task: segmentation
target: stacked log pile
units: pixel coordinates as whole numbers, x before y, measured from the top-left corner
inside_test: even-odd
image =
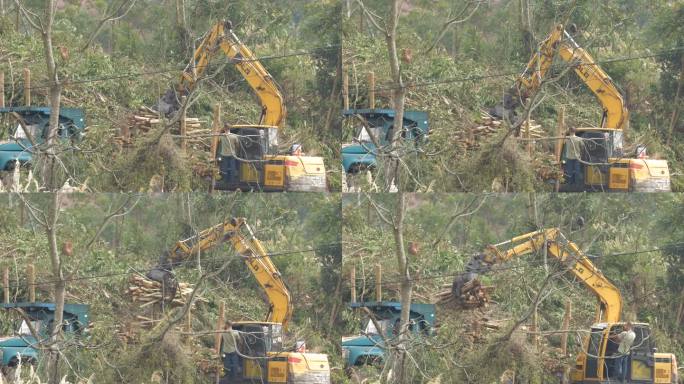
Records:
[[[486,307],[491,300],[490,295],[495,288],[494,286],[483,286],[478,279],[473,279],[462,285],[459,296],[455,295],[452,289],[452,284],[443,285],[442,288],[450,288],[447,290],[441,291],[435,295],[438,303],[446,303],[455,302],[460,307],[464,309],[473,309],[482,307]]]
[[[153,305],[162,302],[162,287],[160,283],[149,279],[141,275],[133,274],[129,279],[128,293],[133,302],[137,302],[142,303],[138,306],[141,308]],[[179,283],[175,297],[169,301],[167,297],[165,304],[172,307],[182,306],[185,305],[193,290],[193,286],[187,283]],[[154,320],[137,316],[139,321],[154,321]],[[195,301],[207,301],[203,298],[196,295]]]
[[[122,145],[130,145],[134,137],[143,134],[161,126],[162,122],[160,113],[148,107],[142,106],[132,115],[128,119],[127,123],[121,127],[119,136],[115,137],[115,141]],[[186,118],[185,121],[187,132],[191,132],[195,133],[202,128],[202,123],[206,122],[197,118]],[[178,128],[171,131],[178,132]]]
[[[456,134],[455,139],[455,144],[463,151],[471,151],[479,149],[482,142],[503,129],[503,121],[482,110],[481,113],[479,125],[467,128],[463,131]],[[536,139],[543,138],[545,134],[541,126],[531,119],[529,121],[530,139]],[[527,125],[522,124],[520,136],[527,139]]]

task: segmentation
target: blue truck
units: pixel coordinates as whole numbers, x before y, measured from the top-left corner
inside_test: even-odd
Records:
[[[13,335],[0,337],[0,367],[14,367],[20,362],[34,364],[39,360],[40,351],[34,347],[36,340],[27,323],[22,317],[13,316],[18,319]],[[20,309],[25,313],[37,335],[42,338],[49,337],[55,314],[55,304],[43,302],[0,303],[0,309],[8,311],[15,309]],[[63,331],[66,337],[76,337],[82,334],[89,324],[89,306],[84,304],[65,304],[63,312]]]
[[[369,318],[364,319],[363,331],[360,335],[343,337],[341,344],[346,367],[369,364],[382,364],[385,360],[385,351],[384,342],[381,333],[388,340],[396,337],[401,313],[401,303],[391,301],[350,303],[350,308],[366,308],[372,313],[381,329],[379,331],[374,322]],[[409,320],[409,331],[416,335],[428,336],[432,334],[435,324],[435,304],[415,303],[411,305]]]
[[[17,163],[21,166],[29,164],[32,159],[33,147],[46,141],[51,111],[51,107],[5,107],[0,109],[0,116],[4,122],[0,127],[0,171],[11,171]],[[75,108],[60,108],[59,117],[59,128],[57,134],[60,140],[65,141],[71,140],[80,141],[85,133],[85,119],[83,110]],[[20,125],[19,119],[23,120]]]
[[[342,145],[342,160],[344,172],[353,174],[363,170],[374,169],[377,164],[376,159],[378,151],[371,137],[372,134],[379,146],[384,147],[389,146],[393,135],[395,110],[391,109],[350,109],[343,111],[343,116],[357,118],[361,123],[355,133],[354,142]],[[428,113],[421,111],[414,111],[406,110],[403,117],[403,130],[401,136],[403,140],[413,141],[416,145],[425,140],[429,132]]]

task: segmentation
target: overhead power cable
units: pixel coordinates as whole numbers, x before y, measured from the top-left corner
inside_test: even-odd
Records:
[[[137,72],[127,73],[116,75],[107,76],[85,79],[75,79],[71,80],[67,79],[61,81],[59,86],[66,87],[74,85],[84,84],[112,80],[141,77],[160,74],[178,72],[179,74],[185,70],[186,66],[182,68],[177,68],[179,67]],[[240,62],[264,61],[299,56],[308,56],[317,54],[323,51],[339,48],[339,45],[330,45],[330,46],[314,48],[306,51],[299,51],[287,54],[262,56],[262,57],[251,59],[241,59]],[[197,69],[204,69],[217,68],[230,63],[223,61],[221,62],[209,63],[204,66],[195,67]],[[35,90],[38,89],[46,89],[50,87],[51,83],[41,83],[25,89]]]
[[[599,259],[609,257],[635,255],[646,253],[656,252],[665,250],[669,248],[684,246],[684,242],[677,243],[672,243],[650,249],[601,255],[596,255],[586,254],[589,259]],[[522,269],[530,267],[538,267],[544,265],[544,260],[516,260],[521,264],[509,266],[493,266],[490,271],[494,272],[510,270]],[[427,275],[410,278],[409,281],[417,281],[437,279],[450,277],[453,278],[464,276],[470,273],[465,271],[441,274]],[[407,280],[403,279],[397,279],[395,280],[384,280],[381,285],[397,284]],[[364,277],[357,277],[356,281],[363,281]]]
[[[92,275],[74,276],[66,278],[61,281],[68,282],[87,280],[91,280],[110,277],[129,275],[131,271],[142,272],[148,272],[156,268],[155,267],[135,268],[127,265],[128,271],[122,272],[114,272]],[[262,256],[253,256],[254,258],[287,256],[297,254],[329,250],[333,247],[337,246],[342,243],[329,243],[325,244],[320,244],[316,247],[312,248],[297,250],[290,250],[272,253]],[[174,268],[185,265],[193,265],[197,263],[197,259],[193,259],[171,263]],[[48,279],[44,280],[37,280],[30,284],[34,286],[41,285],[53,284],[60,281],[56,279]],[[15,288],[27,286],[26,282],[15,279],[10,281],[9,288]],[[227,261],[227,259],[219,259],[215,258],[202,265],[205,267],[212,265],[218,265]]]
[[[520,70],[514,72],[498,73],[487,75],[471,76],[459,78],[454,78],[416,83],[407,82],[404,86],[404,88],[415,88],[436,85],[454,83],[476,81],[492,78],[513,76],[517,76],[521,74]],[[597,64],[629,61],[662,56],[670,53],[684,50],[684,47],[677,47],[653,53],[635,56],[631,56],[611,58],[587,63],[582,63],[558,65],[552,65],[550,69],[554,70],[570,67],[577,67]],[[377,91],[398,89],[399,87],[392,85],[388,85],[386,86],[377,86],[373,89]]]

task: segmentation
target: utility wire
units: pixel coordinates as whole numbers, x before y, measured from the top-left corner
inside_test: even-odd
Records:
[[[61,82],[60,86],[65,87],[74,85],[129,78],[140,77],[159,74],[178,72],[183,72],[188,66],[181,68],[171,68],[131,73],[94,78],[70,80],[66,79]],[[307,51],[299,51],[288,54],[264,56],[259,58],[249,59],[242,59],[235,61],[244,62],[262,61],[299,56],[314,55],[322,51],[337,49],[341,45],[330,45],[330,46],[314,48]],[[235,62],[217,62],[219,63],[208,63],[203,66],[196,66],[195,69],[203,69],[218,68],[224,65],[231,64]],[[50,83],[32,86],[24,89],[32,90],[39,89],[45,89],[50,87]]]
[[[143,269],[127,266],[128,271],[124,272],[114,272],[92,275],[69,277],[62,280],[61,281],[68,282],[76,281],[100,279],[101,278],[121,276],[131,274],[131,271],[140,272],[148,272],[157,268],[156,267],[142,268]],[[321,244],[314,248],[298,250],[291,250],[273,253],[269,253],[263,256],[250,256],[253,258],[262,258],[276,256],[284,256],[296,254],[314,252],[323,250],[327,250],[342,243],[330,243],[326,244]],[[10,281],[8,288],[16,288],[29,285],[34,286],[48,284],[52,284],[60,281],[55,279],[49,280],[36,280],[31,284],[23,283],[19,280],[17,279]],[[173,267],[196,264],[196,260],[194,259],[171,263]],[[222,265],[227,260],[214,258],[207,262],[204,266],[213,265]]]
[[[616,256],[634,255],[661,251],[671,247],[684,246],[684,242],[680,242],[678,243],[673,243],[645,250],[599,255],[584,254],[590,259],[598,259]],[[489,271],[494,272],[527,268],[531,266],[535,267],[544,265],[543,260],[517,260],[524,265],[493,267]],[[470,273],[465,271],[453,273],[428,275],[410,278],[408,281],[416,281],[429,280],[450,277],[454,278],[466,275]],[[397,284],[407,280],[404,279],[398,280],[386,280],[381,283],[383,285],[388,284]],[[356,280],[364,281],[364,277],[357,277]]]
[[[593,62],[558,65],[559,64],[553,65],[549,69],[554,70],[570,67],[578,67],[604,63],[622,62],[662,56],[670,53],[684,50],[684,46],[680,47],[676,47],[651,54],[647,54],[635,56],[620,57],[602,60],[597,60]],[[521,74],[520,70],[515,72],[499,73],[488,75],[475,76],[459,78],[455,78],[417,83],[406,82],[403,88],[413,88],[452,83],[475,81],[492,78],[512,76],[516,76]],[[387,86],[376,86],[373,90],[390,90],[397,89],[400,87],[389,85]]]

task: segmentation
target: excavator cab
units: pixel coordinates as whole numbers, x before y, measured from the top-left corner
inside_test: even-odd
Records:
[[[579,383],[590,382],[603,383],[615,382],[618,378],[616,365],[619,343],[609,338],[612,336],[617,335],[624,330],[624,323],[600,323],[592,326],[590,335],[585,343],[587,349],[578,356],[575,368],[572,372],[572,383]],[[676,369],[671,368],[676,366],[673,355],[656,353],[655,342],[649,325],[645,323],[632,323],[636,337],[631,348],[628,363],[627,383],[676,383]]]
[[[243,372],[240,383],[277,383],[300,384],[330,384],[330,369],[328,360],[325,354],[303,352],[287,351],[283,346],[284,337],[282,324],[270,322],[235,322],[232,326],[234,330],[241,332],[243,342],[240,347],[241,353],[247,357],[242,359]]]

